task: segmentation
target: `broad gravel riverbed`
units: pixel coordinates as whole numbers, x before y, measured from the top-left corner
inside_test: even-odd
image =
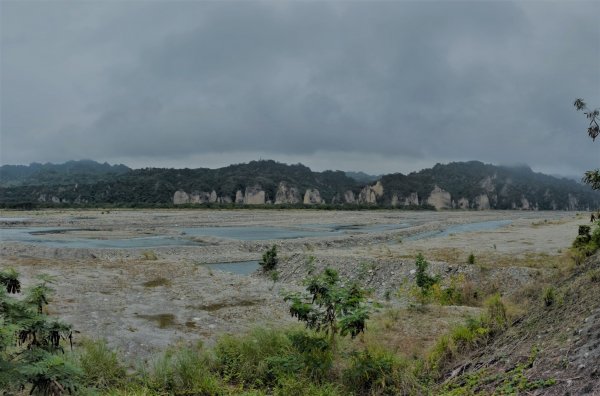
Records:
[[[284,293],[301,289],[302,281],[309,274],[326,267],[336,268],[344,280],[357,280],[373,290],[373,301],[412,280],[416,252],[443,251],[474,253],[478,257],[489,255],[521,256],[535,254],[555,255],[568,248],[576,234],[578,224],[587,224],[588,216],[572,212],[492,211],[386,211],[252,210],[112,210],[76,210],[0,211],[0,268],[14,267],[20,274],[25,288],[33,284],[40,273],[53,275],[55,293],[48,312],[72,324],[80,332],[77,337],[103,338],[131,359],[143,358],[174,343],[201,340],[210,344],[221,334],[243,332],[257,325],[294,323],[283,300]],[[278,247],[279,256],[278,281],[261,274],[257,264],[263,252],[275,243]],[[527,282],[531,269],[498,267],[488,274],[499,278],[498,283]],[[432,260],[432,270],[442,274],[460,270],[469,275],[469,269],[449,260]]]

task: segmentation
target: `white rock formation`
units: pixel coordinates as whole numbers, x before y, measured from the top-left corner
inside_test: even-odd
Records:
[[[469,201],[468,199],[463,197],[458,200],[456,206],[459,209],[469,209]]]
[[[408,206],[411,205],[415,205],[415,206],[419,205],[419,198],[417,193],[415,192],[414,192],[404,199],[404,205]]]
[[[572,210],[577,210],[578,206],[578,201],[576,197],[569,193],[568,196],[568,210],[574,211]]]
[[[479,210],[489,210],[490,208],[490,203],[489,198],[487,194],[482,194],[474,198],[474,207]]]
[[[356,203],[356,199],[354,193],[350,190],[349,190],[344,193],[344,203],[351,204],[352,204]]]
[[[189,195],[184,191],[183,190],[179,190],[174,193],[173,199],[173,203],[176,205],[189,203],[190,201]]]
[[[293,204],[300,203],[301,198],[298,190],[294,187],[288,186],[288,184],[284,182],[280,182],[276,191],[275,204]]]
[[[236,191],[235,202],[237,204],[243,204],[244,202],[244,196],[242,192],[243,191],[238,190]]]
[[[442,189],[436,185],[432,191],[431,191],[430,195],[427,199],[427,204],[434,206],[438,210],[443,209],[447,209],[452,207],[451,202],[451,197],[450,193]]]
[[[365,186],[359,194],[358,199],[359,204],[377,204],[377,199],[383,195],[384,190],[383,186],[379,180],[375,185],[371,186]]]
[[[319,204],[323,203],[322,198],[321,200],[320,192],[316,189],[307,189],[304,195],[303,203],[306,204]]]
[[[265,205],[265,191],[259,186],[254,186],[252,187],[246,187],[244,198],[244,204],[251,205]]]

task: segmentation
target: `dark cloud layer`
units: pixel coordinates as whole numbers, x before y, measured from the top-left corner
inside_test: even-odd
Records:
[[[31,2],[3,1],[1,5],[1,118],[0,163],[22,163],[87,158],[123,162],[135,166],[216,166],[262,157],[306,164],[316,168],[362,169],[372,172],[408,171],[439,162],[474,159],[497,163],[527,163],[542,171],[574,175],[597,165],[598,151],[585,137],[585,119],[572,108],[572,99],[582,96],[600,107],[600,28],[597,22],[599,2],[467,2],[445,1],[415,2]]]

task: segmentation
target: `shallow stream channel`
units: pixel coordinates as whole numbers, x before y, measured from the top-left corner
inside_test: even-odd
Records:
[[[198,238],[205,237],[243,241],[260,241],[326,237],[362,234],[372,234],[405,229],[411,227],[410,223],[398,224],[305,224],[287,227],[261,226],[186,227],[178,228],[176,235],[157,235],[138,237],[110,237],[111,231],[107,229],[55,227],[14,227],[0,228],[0,242],[15,242],[57,248],[86,249],[145,249],[180,246],[202,246],[207,243]],[[443,229],[418,233],[402,238],[407,241],[448,236],[461,233],[493,230],[511,224],[512,220],[495,220],[491,221],[475,222],[449,226]],[[247,275],[260,268],[257,260],[240,262],[205,264],[208,268],[243,275]],[[6,224],[12,219],[3,218]],[[22,219],[14,219],[14,225]]]

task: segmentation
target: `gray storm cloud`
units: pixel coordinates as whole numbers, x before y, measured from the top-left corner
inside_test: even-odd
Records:
[[[496,163],[525,162],[537,169],[563,174],[580,173],[597,165],[597,150],[585,137],[585,119],[571,107],[574,97],[583,97],[600,107],[600,28],[597,21],[599,2],[296,2],[292,3],[270,2],[8,2],[1,2],[1,163],[21,163],[87,158],[122,161],[135,165],[212,166],[263,156],[327,168],[349,168],[380,172],[413,170],[423,165],[456,160],[478,159]]]

